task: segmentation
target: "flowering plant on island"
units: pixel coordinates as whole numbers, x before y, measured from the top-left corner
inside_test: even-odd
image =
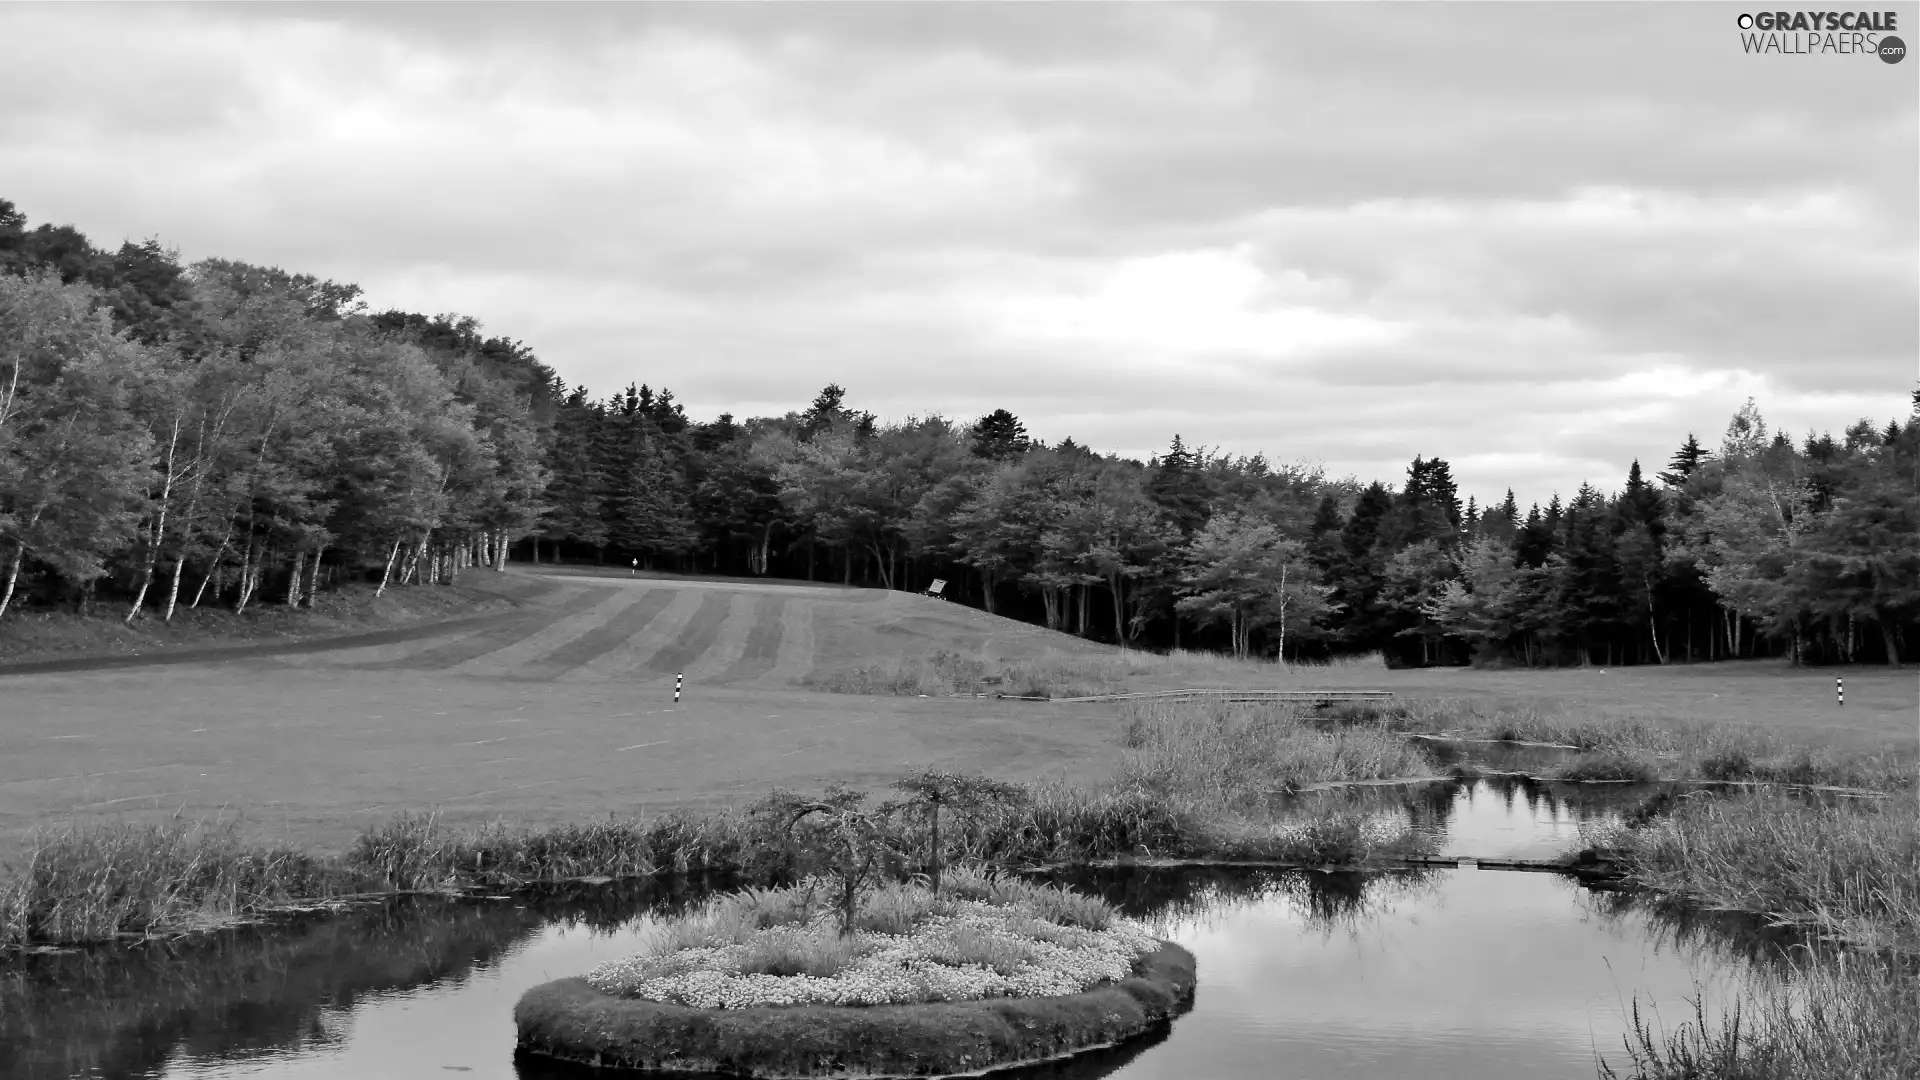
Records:
[[[1046,887],[998,882],[986,897],[937,896],[911,885],[880,890],[882,915],[848,936],[831,910],[790,903],[798,889],[723,900],[677,925],[667,924],[646,953],[601,965],[587,975],[588,983],[605,993],[704,1008],[735,1008],[801,1004],[876,1005],[1073,994],[1131,974],[1136,959],[1160,946],[1143,925],[1114,915],[1097,900]],[[1058,896],[1072,897],[1065,922],[1047,916],[1059,912]],[[1079,919],[1090,904],[1098,915]]]

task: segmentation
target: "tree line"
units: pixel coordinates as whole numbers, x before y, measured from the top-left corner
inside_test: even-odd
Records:
[[[882,424],[833,385],[784,416],[692,420],[670,391],[636,383],[605,397],[563,382],[521,342],[483,335],[471,318],[367,309],[356,286],[221,259],[185,264],[153,240],[99,251],[72,227],[35,226],[0,199],[0,617],[21,604],[124,605],[126,618],[170,619],[181,605],[310,604],[316,592],[351,579],[386,587],[449,582],[463,569],[523,562],[579,561],[918,590],[945,578],[951,598],[1103,641],[1301,660],[1380,649],[1393,664],[1628,664],[1782,655],[1798,663],[1899,661],[1920,619],[1920,519],[1914,496],[1920,436],[1914,421],[1856,422],[1839,437],[1774,433],[1749,401],[1712,448],[1689,436],[1654,478],[1632,462],[1618,493],[1587,487],[1543,507],[1461,500],[1448,461],[1417,457],[1397,484],[1328,478],[1320,469],[1189,446],[1181,436],[1146,462],[1033,439],[1006,409],[965,424],[935,414]]]

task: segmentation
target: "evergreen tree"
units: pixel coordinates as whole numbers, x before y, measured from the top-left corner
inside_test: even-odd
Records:
[[[1210,517],[1210,492],[1200,456],[1186,448],[1181,436],[1176,433],[1166,453],[1150,466],[1148,493],[1183,537],[1191,537]]]
[[[1670,460],[1668,470],[1661,473],[1658,478],[1669,487],[1677,488],[1684,487],[1699,470],[1708,458],[1708,454],[1693,434],[1689,433],[1686,440]]]
[[[1001,461],[1019,457],[1027,452],[1032,445],[1024,425],[1014,414],[1002,408],[981,417],[971,428],[971,452],[976,456],[996,461]]]

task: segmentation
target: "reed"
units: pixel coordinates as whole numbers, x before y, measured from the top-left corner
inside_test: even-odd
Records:
[[[295,900],[321,898],[356,890],[361,882],[345,868],[291,849],[245,843],[235,822],[193,822],[177,819],[160,824],[140,825],[117,822],[44,831],[31,839],[23,868],[0,883],[0,944],[109,941],[121,936],[187,932],[227,925]]]
[[[1320,718],[1329,723],[1459,738],[1559,744],[1638,764],[1620,778],[1632,778],[1644,772],[1648,777],[1853,787],[1884,791],[1910,790],[1915,780],[1912,763],[1891,752],[1840,754],[1795,744],[1763,731],[1669,716],[1575,708],[1536,700],[1508,700],[1467,696],[1397,699],[1387,704],[1339,704],[1320,711]]]
[[[1685,800],[1669,815],[1613,836],[1611,844],[1635,886],[1696,906],[1755,912],[1779,923],[1804,927],[1819,936],[1883,951],[1920,955],[1920,816],[1903,800],[1840,800],[1830,805],[1776,792],[1756,791],[1716,797],[1703,795]]]
[[[1632,1030],[1624,1039],[1622,1069],[1603,1058],[1598,1071],[1611,1080],[1909,1080],[1920,1062],[1920,972],[1884,957],[1855,955],[1825,958],[1774,985],[1757,988],[1720,1017],[1709,1017],[1697,997],[1691,1020],[1666,1030],[1633,1003]]]
[[[1378,723],[1317,727],[1292,706],[1199,700],[1128,702],[1126,744],[1130,751],[1119,768],[1117,780],[1153,791],[1174,792],[1210,810],[1248,812],[1265,805],[1275,793],[1289,793],[1319,783],[1435,776],[1440,768],[1420,746]]]

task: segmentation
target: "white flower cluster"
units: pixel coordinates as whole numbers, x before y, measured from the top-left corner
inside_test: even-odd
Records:
[[[1033,918],[1029,913],[979,902],[957,902],[953,914],[929,916],[906,935],[858,933],[852,943],[853,959],[834,976],[742,974],[742,962],[763,935],[795,933],[795,926],[762,931],[744,943],[682,949],[663,956],[639,956],[603,964],[587,974],[587,981],[602,992],[704,1008],[813,1004],[870,1005],[966,1000],[1004,996],[1056,996],[1076,993],[1098,983],[1128,977],[1137,958],[1159,946],[1143,925],[1118,917],[1103,931],[1063,926]],[[808,924],[801,932],[829,939],[839,931],[832,915]],[[974,959],[983,951],[993,954],[993,965]]]

